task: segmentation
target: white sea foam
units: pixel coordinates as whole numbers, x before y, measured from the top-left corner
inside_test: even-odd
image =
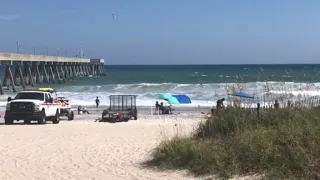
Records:
[[[95,105],[95,99],[97,95],[100,99],[102,105],[109,105],[109,95],[128,94],[137,95],[137,105],[142,106],[153,106],[157,100],[155,96],[156,93],[160,93],[183,94],[187,95],[191,98],[192,104],[182,105],[185,106],[211,106],[215,104],[216,100],[223,97],[231,101],[231,97],[227,95],[235,91],[242,89],[249,94],[255,96],[254,100],[242,100],[244,104],[254,104],[257,102],[261,102],[266,106],[276,99],[282,99],[299,100],[313,96],[320,96],[320,83],[315,83],[311,84],[305,83],[283,82],[252,82],[241,84],[231,83],[228,84],[224,83],[215,83],[199,85],[200,84],[178,84],[170,83],[154,84],[150,83],[128,84],[115,84],[107,85],[85,86],[72,86],[68,85],[57,88],[58,94],[60,96],[64,96],[69,98],[72,105],[86,105],[88,106]],[[5,106],[7,97],[10,96],[14,96],[14,94],[6,94],[9,96],[0,96],[0,106]]]

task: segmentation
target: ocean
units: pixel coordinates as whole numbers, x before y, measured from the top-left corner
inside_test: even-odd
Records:
[[[99,97],[102,105],[109,105],[108,95],[129,94],[137,95],[137,106],[153,106],[156,100],[155,93],[161,93],[184,94],[191,98],[192,104],[184,106],[212,106],[218,99],[223,97],[227,98],[229,93],[235,92],[241,90],[255,97],[253,101],[272,101],[278,98],[282,94],[290,94],[290,98],[297,98],[302,96],[316,96],[320,95],[319,91],[320,83],[320,65],[310,64],[303,64],[299,65],[131,65],[133,66],[126,65],[122,66],[118,65],[105,65],[106,76],[101,77],[85,77],[63,84],[49,85],[58,91],[58,95],[68,97],[73,105],[93,106],[95,103],[95,96]],[[14,96],[13,93],[7,93],[0,98],[0,105],[3,107],[8,96]],[[48,85],[42,85],[39,87],[48,87]]]

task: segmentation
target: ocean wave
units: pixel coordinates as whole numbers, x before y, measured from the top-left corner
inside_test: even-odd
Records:
[[[287,98],[295,99],[300,98],[303,96],[320,96],[320,83],[312,83],[279,82],[273,81],[271,82],[253,82],[241,84],[235,83],[212,83],[200,85],[198,84],[187,84],[165,83],[148,83],[126,84],[115,84],[105,85],[83,86],[79,85],[75,86],[64,86],[56,88],[59,96],[64,96],[69,98],[72,105],[94,105],[96,101],[94,101],[97,96],[99,97],[102,105],[109,105],[109,96],[111,95],[128,94],[137,95],[137,105],[142,106],[153,106],[156,100],[155,93],[187,94],[191,99],[193,103],[185,106],[213,106],[218,98],[228,97],[227,94],[241,90],[245,91],[249,94],[254,95],[254,102],[262,101],[266,101],[270,102],[276,99],[281,98],[282,94],[287,94]],[[0,106],[4,106],[6,103],[7,96],[1,96],[0,101]],[[14,96],[14,94],[9,94],[10,96]]]

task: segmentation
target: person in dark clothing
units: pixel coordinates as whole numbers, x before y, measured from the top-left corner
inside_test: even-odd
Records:
[[[159,105],[159,109],[161,112],[161,114],[169,114],[170,113],[170,109],[168,109],[168,108],[164,106],[163,102],[162,101]]]
[[[96,106],[98,109],[100,101],[97,95],[95,102],[96,102]]]
[[[275,100],[275,102],[274,106],[276,109],[280,107],[279,106],[278,100]]]
[[[222,108],[224,100],[226,99],[223,98],[218,100],[217,101],[216,108],[218,112],[221,108]]]
[[[90,114],[88,110],[87,110],[83,107],[80,105],[78,107],[78,114],[81,114],[82,111],[83,115],[85,113]]]
[[[287,103],[289,109],[290,108],[292,107],[292,103],[289,99]]]
[[[216,102],[216,110],[219,110],[220,108],[221,100],[219,98]]]
[[[83,107],[82,112],[85,113],[90,114],[89,111],[84,108]]]
[[[82,108],[80,104],[78,107],[78,113],[79,115],[82,110]]]
[[[159,113],[160,107],[160,105],[158,101],[156,101],[155,108],[156,108],[155,112],[156,114]]]
[[[163,102],[162,101],[159,105],[159,111],[162,113],[160,114],[164,114],[165,110]]]

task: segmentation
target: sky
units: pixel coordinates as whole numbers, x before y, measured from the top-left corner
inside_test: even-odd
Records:
[[[36,54],[46,54],[47,48],[49,55],[57,55],[59,50],[59,55],[72,56],[79,55],[81,46],[85,57],[90,58],[105,58],[105,64],[124,64],[128,65],[145,64],[246,64],[301,63],[320,63],[320,0],[314,0],[93,0],[89,1],[81,0],[57,0],[53,1],[35,0],[0,0],[0,52],[17,52],[17,42],[19,42],[19,53],[33,53],[35,44]]]

